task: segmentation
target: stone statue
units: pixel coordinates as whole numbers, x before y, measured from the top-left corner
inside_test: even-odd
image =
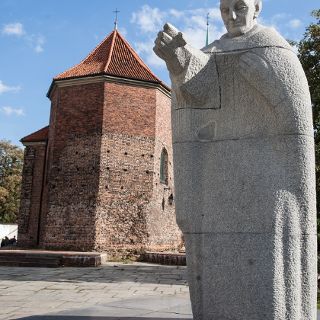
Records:
[[[275,30],[256,24],[262,5],[260,0],[220,0],[222,18],[228,33],[201,50],[196,49],[189,45],[181,32],[168,23],[155,41],[154,52],[166,62],[172,82],[172,115],[173,147],[177,221],[185,236],[190,290],[194,319],[199,320],[316,320],[317,269],[314,147],[312,121],[312,111],[308,85],[302,68],[290,45]]]

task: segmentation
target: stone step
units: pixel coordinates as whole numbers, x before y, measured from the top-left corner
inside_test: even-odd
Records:
[[[96,267],[100,265],[105,259],[105,255],[100,253],[84,252],[67,252],[55,251],[33,250],[0,250],[0,266],[37,267]]]
[[[31,255],[25,254],[22,255],[18,254],[2,254],[0,251],[0,258],[13,257],[20,258],[18,257],[25,258],[42,259],[54,259],[61,258],[61,256],[55,255],[57,256],[51,255],[53,256],[47,255],[39,255],[29,254]]]
[[[0,261],[0,266],[20,267],[36,267],[51,268],[55,268],[60,267],[60,264],[58,263],[51,263],[44,261],[22,261],[12,260],[9,260],[5,261]]]
[[[29,255],[8,255],[10,254],[2,255],[0,253],[0,266],[8,266],[39,267],[57,267],[61,266],[61,257],[35,255],[33,255],[27,256]]]
[[[147,252],[143,254],[140,257],[139,261],[167,265],[176,265],[185,266],[186,264],[186,257],[184,253],[161,252],[160,252]]]

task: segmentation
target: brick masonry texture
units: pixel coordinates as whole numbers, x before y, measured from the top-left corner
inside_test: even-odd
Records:
[[[20,211],[18,219],[19,231],[19,240],[23,246],[35,246],[37,243],[38,226],[40,217],[39,217],[41,198],[43,195],[42,191],[43,181],[44,165],[46,149],[46,145],[43,144],[26,146],[24,153],[24,161],[22,185]]]
[[[140,87],[129,85],[113,83],[105,83],[104,99],[103,132],[116,132],[134,136],[141,136],[155,138],[156,107],[156,89]]]
[[[41,240],[40,245],[46,248],[80,250],[93,250],[95,234],[95,211],[99,177],[99,169],[103,102],[104,83],[95,83],[83,85],[58,88],[54,93],[50,122],[48,152],[48,169],[47,176],[48,198],[47,207],[41,227]]]
[[[136,253],[140,252],[146,246],[148,239],[148,233],[146,221],[148,213],[147,208],[152,196],[153,166],[153,157],[154,139],[146,137],[142,137],[119,134],[104,134],[102,141],[100,175],[100,189],[98,201],[99,205],[97,209],[96,242],[97,250],[102,251],[122,252],[125,255],[131,252]]]
[[[163,95],[160,91],[156,91],[156,103],[157,107],[156,112],[155,140],[154,155],[154,166],[153,170],[154,176],[152,190],[152,200],[149,207],[148,223],[150,250],[151,251],[158,251],[169,250],[172,245],[177,243],[177,235],[179,235],[178,245],[182,246],[180,232],[175,220],[175,208],[174,203],[170,204],[169,198],[172,194],[174,198],[174,185],[172,151],[171,120],[171,116],[170,112],[171,108],[171,101],[167,96]],[[168,153],[168,183],[167,185],[160,182],[160,159],[163,148],[165,148]]]
[[[172,160],[170,98],[157,88],[123,83],[101,81],[96,83],[76,84],[69,86],[56,86],[51,93],[52,105],[51,109],[46,168],[42,201],[34,195],[42,193],[30,186],[30,180],[41,177],[46,146],[42,146],[42,158],[39,152],[39,161],[42,165],[35,166],[35,160],[25,156],[25,164],[22,192],[25,196],[21,203],[18,240],[20,245],[31,246],[36,244],[38,225],[40,220],[40,248],[109,252],[110,256],[125,257],[148,251],[176,250],[181,244],[181,234],[175,222],[174,202],[170,204],[169,197],[174,191]],[[160,183],[160,156],[164,147],[168,153],[168,185]]]

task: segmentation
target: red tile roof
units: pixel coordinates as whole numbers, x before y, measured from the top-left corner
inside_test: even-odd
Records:
[[[55,77],[54,80],[58,80],[72,78],[105,74],[118,77],[154,82],[162,84],[165,86],[152,72],[146,65],[123,37],[117,30],[115,30],[105,38],[83,61],[71,68]]]
[[[23,143],[28,142],[40,142],[45,141],[48,139],[49,127],[50,126],[47,126],[43,128],[22,138],[20,141]]]

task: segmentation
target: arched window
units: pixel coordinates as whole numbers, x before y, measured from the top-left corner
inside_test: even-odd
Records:
[[[168,184],[168,153],[166,149],[164,148],[163,148],[161,153],[160,164],[160,182],[166,184]]]

